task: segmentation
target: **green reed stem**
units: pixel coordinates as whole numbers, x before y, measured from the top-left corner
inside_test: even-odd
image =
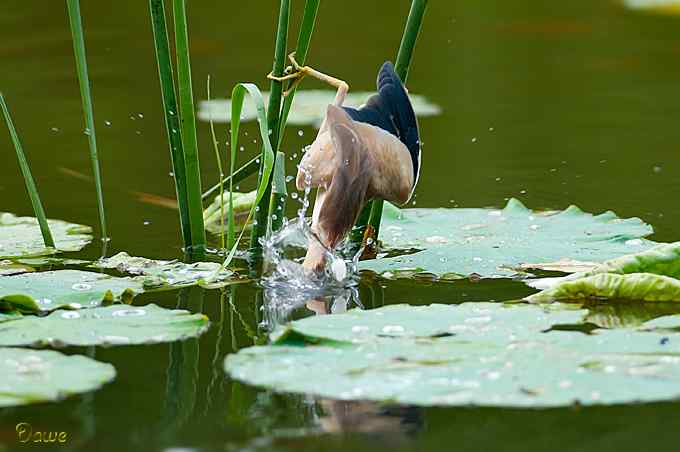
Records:
[[[296,49],[296,59],[301,65],[305,64],[316,20],[320,0],[307,0],[305,4],[302,23],[300,29]],[[297,85],[288,95],[284,100],[280,120],[277,149],[279,149],[282,141],[287,120],[294,98],[297,89]]]
[[[257,172],[260,166],[260,155],[254,157],[240,168],[238,170],[234,171],[220,182],[212,187],[203,194],[202,198],[204,201],[210,198],[215,192],[220,190],[221,187],[228,184],[233,181],[233,183],[238,183]]]
[[[276,76],[282,76],[285,64],[290,5],[290,0],[281,0],[278,23],[272,74]],[[275,144],[274,152],[278,150],[279,123],[282,99],[282,82],[271,80],[270,94],[267,112],[267,127],[271,134],[264,137],[264,141]],[[266,234],[268,228],[270,215],[269,209],[271,194],[271,180],[267,180],[265,193],[256,210],[255,221],[251,235],[251,250],[257,255],[261,250],[260,238]],[[260,176],[260,184],[264,175],[261,165]]]
[[[196,124],[192,84],[185,2],[184,0],[173,0],[173,9],[175,40],[177,59],[177,75],[178,83],[179,111],[181,124],[185,171],[187,182],[187,197],[188,211],[190,219],[192,244],[187,251],[195,257],[200,258],[204,255],[206,246],[206,237],[203,218],[201,180],[196,133]]]
[[[405,28],[400,45],[395,66],[395,70],[397,74],[405,84],[416,42],[420,31],[428,0],[413,0]],[[370,226],[374,243],[377,242],[380,226],[383,208],[383,199],[377,199],[372,202],[368,224]],[[361,218],[365,216],[362,212]]]
[[[212,141],[219,173],[219,182],[224,178],[223,168],[214,127],[214,123],[211,116],[209,123]],[[224,218],[224,204],[223,200],[224,190],[223,185],[220,184],[220,227],[221,249],[225,249]],[[207,76],[207,100],[209,103],[211,99],[210,88],[210,75]],[[230,219],[233,218],[233,204],[232,200],[233,194],[230,190],[230,202],[229,209]]]
[[[46,247],[55,248],[55,243],[49,227],[48,221],[33,178],[21,144],[3,95],[4,94],[0,93],[0,105],[5,117],[5,119],[16,153],[19,164],[35,215],[39,224],[44,243]]]
[[[102,240],[106,243],[108,241],[100,167],[98,159],[94,119],[86,57],[83,28],[81,18],[79,0],[67,0],[67,5],[78,77],[87,135],[96,190]]]
[[[276,232],[281,228],[285,214],[285,207],[287,195],[286,183],[285,160],[285,154],[279,151],[276,155],[276,159],[274,168],[272,184],[272,195],[270,201],[269,211],[271,212],[271,231]]]
[[[192,245],[191,228],[187,196],[187,182],[184,161],[184,155],[182,141],[182,133],[178,111],[172,64],[170,52],[164,4],[164,0],[149,0],[154,42],[163,104],[168,141],[179,210],[181,231],[184,247],[189,249]]]

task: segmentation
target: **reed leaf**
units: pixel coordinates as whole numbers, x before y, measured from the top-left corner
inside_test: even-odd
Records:
[[[185,3],[185,0],[173,0],[173,9],[175,40],[177,59],[177,70],[179,109],[186,179],[188,212],[190,219],[192,242],[186,251],[195,258],[200,258],[204,255],[206,246],[206,237],[203,219],[201,180],[196,133],[196,125],[193,95]]]
[[[150,11],[157,64],[158,68],[167,134],[177,198],[179,208],[180,222],[182,237],[185,249],[192,245],[191,228],[187,198],[187,182],[183,156],[182,135],[178,111],[173,72],[166,21],[164,4],[164,0],[149,0]]]
[[[88,141],[97,197],[98,209],[102,239],[105,243],[109,241],[106,224],[100,166],[98,157],[94,119],[86,57],[84,38],[80,9],[79,0],[67,0],[67,5],[75,58],[80,90]]]
[[[279,14],[272,74],[279,77],[283,74],[286,58],[286,52],[290,5],[290,0],[281,0]],[[271,192],[271,181],[263,179],[265,175],[262,166],[260,172],[260,178],[259,185],[266,184],[266,190],[262,200],[257,204],[256,219],[251,235],[251,248],[255,254],[259,254],[261,247],[259,239],[265,235],[268,227],[270,211],[269,211]],[[268,131],[263,139],[270,148],[272,143],[278,148],[279,124],[282,99],[282,81],[271,80],[271,84],[266,126],[271,132],[270,136]]]
[[[4,114],[6,123],[14,146],[19,164],[29,196],[33,207],[34,213],[38,221],[45,246],[55,248],[54,240],[48,225],[48,221],[33,178],[31,172],[30,167],[25,156],[24,152],[3,95],[4,94],[0,93],[0,106]]]
[[[240,117],[246,93],[247,93],[255,104],[257,112],[257,119],[263,146],[261,165],[262,171],[257,189],[256,200],[249,212],[246,223],[251,220],[261,202],[270,191],[271,187],[269,183],[274,165],[274,155],[269,138],[269,131],[263,97],[257,86],[251,83],[238,83],[232,91],[231,130],[231,167],[235,167],[235,151],[238,147],[238,137],[240,125]],[[244,228],[237,239],[233,243],[223,264],[224,268],[231,262],[246,229]],[[230,189],[230,205],[232,194],[234,189]],[[229,218],[229,224],[233,225],[233,218]],[[233,230],[228,233],[233,235]],[[233,177],[231,183],[233,184]]]

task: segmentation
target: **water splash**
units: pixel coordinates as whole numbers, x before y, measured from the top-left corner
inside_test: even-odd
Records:
[[[281,229],[262,240],[264,255],[264,276],[260,283],[264,289],[263,320],[262,327],[270,331],[288,319],[293,311],[305,306],[311,313],[324,314],[342,312],[352,305],[360,306],[357,288],[357,259],[345,260],[341,254],[324,247],[318,237],[312,230],[310,221],[306,215],[310,205],[309,197],[311,190],[311,172],[300,167],[306,179],[303,195],[299,200],[301,205],[296,218],[290,221],[285,220]],[[302,266],[307,250],[310,246],[319,246],[324,252],[324,268],[320,271],[312,272]]]

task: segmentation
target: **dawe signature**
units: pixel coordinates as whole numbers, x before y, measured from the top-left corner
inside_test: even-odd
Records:
[[[20,443],[43,444],[49,444],[58,443],[65,444],[68,440],[68,436],[67,432],[61,431],[41,431],[35,430],[31,424],[26,422],[21,422],[16,425],[17,438]]]

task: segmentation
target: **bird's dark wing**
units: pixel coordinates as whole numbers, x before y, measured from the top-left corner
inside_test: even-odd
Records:
[[[414,188],[417,181],[420,169],[421,149],[417,120],[407,93],[391,62],[387,61],[382,66],[378,74],[377,81],[378,93],[370,97],[364,106],[357,109],[349,107],[343,107],[353,120],[370,124],[380,128],[398,137],[403,144],[408,148],[412,159],[414,174]]]

